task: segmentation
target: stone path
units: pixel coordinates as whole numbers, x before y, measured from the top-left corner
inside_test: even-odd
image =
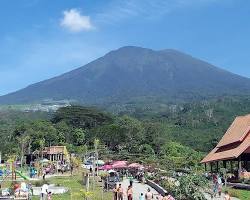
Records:
[[[139,197],[141,193],[145,194],[146,193],[148,188],[150,188],[151,192],[154,194],[154,198],[155,200],[158,195],[159,195],[156,190],[155,190],[146,184],[140,183],[138,181],[134,180],[133,183],[133,200],[139,200]],[[126,192],[129,185],[129,181],[128,179],[124,179],[121,183],[124,190]]]

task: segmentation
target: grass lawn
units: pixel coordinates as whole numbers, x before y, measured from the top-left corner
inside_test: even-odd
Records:
[[[241,200],[250,200],[250,191],[245,190],[233,189],[228,189],[229,193],[231,196],[239,198]]]
[[[82,176],[80,172],[79,174],[73,176],[65,177],[56,177],[48,179],[49,183],[52,184],[63,186],[69,188],[69,192],[61,195],[53,195],[53,200],[83,200],[83,198],[81,194],[82,193],[81,190],[85,190],[84,186],[81,184],[82,180]],[[89,199],[91,200],[108,200],[112,199],[112,193],[110,192],[106,193],[108,192],[103,193],[102,190],[101,184],[100,183],[96,183],[94,189],[92,184],[90,184],[90,188],[89,191],[90,191],[92,195]],[[38,200],[39,200],[39,196],[35,196],[31,199]],[[102,198],[103,195],[103,199]]]

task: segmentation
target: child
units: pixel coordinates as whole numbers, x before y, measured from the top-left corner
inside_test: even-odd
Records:
[[[225,195],[224,200],[231,200],[231,198],[228,192],[229,191],[225,191]]]
[[[218,177],[218,193],[220,198],[221,198],[222,188],[222,181],[220,177]]]
[[[48,200],[52,200],[52,192],[48,192],[47,200],[48,198]]]
[[[141,193],[139,197],[139,200],[145,200],[143,193]]]

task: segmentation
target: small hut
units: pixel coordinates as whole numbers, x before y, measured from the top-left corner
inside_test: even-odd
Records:
[[[51,147],[46,147],[45,149],[47,156],[48,159],[52,161],[57,161],[66,160],[70,159],[68,157],[68,152],[66,146],[49,146]]]
[[[238,173],[238,177],[243,176],[250,176],[249,172],[250,168],[249,164],[250,158],[250,114],[245,116],[238,116],[233,122],[225,134],[214,149],[204,158],[201,162],[205,164],[210,164],[211,171],[218,171],[219,166],[223,163],[223,168],[227,168],[227,163],[230,163],[231,172],[233,172],[233,167],[237,162]]]
[[[58,161],[69,160],[69,155],[66,146],[51,146],[49,147],[45,147],[43,151],[41,152],[37,150],[33,152],[33,158],[38,158],[40,157],[45,158],[51,161]]]

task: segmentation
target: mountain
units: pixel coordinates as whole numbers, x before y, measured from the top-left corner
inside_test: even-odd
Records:
[[[128,101],[133,99],[153,97],[166,98],[191,98],[221,95],[227,95],[250,94],[250,79],[234,74],[216,67],[208,63],[178,51],[170,49],[155,51],[150,49],[128,46],[108,53],[102,57],[84,66],[57,77],[46,80],[29,86],[16,92],[5,95],[0,97],[0,104],[11,104],[39,102],[46,99],[60,100],[65,99],[75,100],[85,103],[96,103],[109,102]]]

